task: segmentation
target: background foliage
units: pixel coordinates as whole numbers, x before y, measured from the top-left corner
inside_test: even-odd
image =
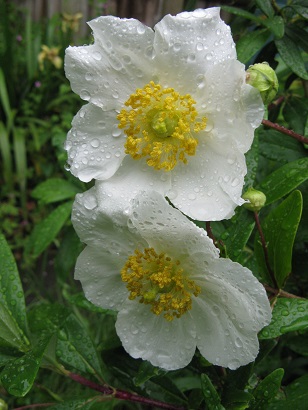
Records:
[[[308,393],[308,332],[307,271],[308,215],[305,209],[308,199],[308,166],[307,145],[272,128],[262,126],[257,130],[254,143],[247,156],[248,171],[245,188],[252,186],[263,191],[267,197],[267,203],[258,216],[267,245],[268,261],[256,224],[256,215],[241,207],[231,220],[211,223],[214,235],[222,245],[224,255],[250,268],[267,288],[273,307],[273,321],[259,333],[261,350],[255,362],[233,371],[210,365],[197,352],[191,364],[180,371],[166,372],[140,360],[131,359],[124,351],[114,329],[115,313],[97,308],[85,299],[72,274],[76,259],[82,248],[70,222],[70,213],[74,196],[90,187],[75,179],[65,168],[66,156],[63,145],[73,117],[82,103],[71,91],[61,66],[57,68],[53,59],[45,57],[41,68],[37,60],[43,46],[58,47],[58,56],[63,60],[64,50],[73,40],[73,28],[63,29],[61,15],[37,24],[9,2],[0,0],[0,150],[2,165],[0,219],[0,409],[25,408],[36,403],[47,403],[51,409],[137,409],[141,408],[226,409],[305,409]],[[223,6],[223,11],[229,13],[232,32],[237,45],[238,59],[247,65],[266,61],[276,70],[280,86],[276,100],[269,105],[267,115],[269,120],[284,126],[308,138],[308,75],[307,70],[308,34],[307,29],[308,5],[306,0],[282,1],[252,0],[243,8]],[[195,1],[186,1],[186,10],[195,9]],[[121,391],[137,393],[134,398]],[[92,40],[80,38],[81,44]],[[155,401],[168,403],[166,408]]]

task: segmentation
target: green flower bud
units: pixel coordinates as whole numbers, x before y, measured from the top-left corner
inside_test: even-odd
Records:
[[[1,399],[0,400],[0,410],[8,410],[8,407],[6,403]]]
[[[246,72],[246,82],[252,86],[258,89],[261,95],[263,101],[265,105],[268,105],[274,98],[278,90],[279,85],[277,77],[275,71],[270,67],[268,63],[264,62],[265,63],[260,63],[250,66]]]
[[[253,188],[248,188],[248,189],[242,196],[243,200],[247,200],[250,202],[245,203],[243,206],[249,210],[256,212],[258,211],[265,205],[266,201],[266,197],[264,193]]]

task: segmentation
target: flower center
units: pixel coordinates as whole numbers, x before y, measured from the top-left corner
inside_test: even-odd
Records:
[[[130,155],[135,159],[139,159],[145,157],[148,165],[158,170],[162,169],[166,171],[172,170],[176,165],[179,160],[186,164],[187,160],[186,156],[195,154],[198,141],[195,137],[197,133],[206,127],[206,118],[204,117],[199,121],[196,120],[198,113],[194,106],[196,103],[190,95],[181,95],[172,88],[162,89],[161,85],[156,84],[152,80],[151,82],[131,95],[124,105],[131,108],[123,108],[116,118],[120,121],[118,127],[123,130],[127,136],[125,147],[125,152]]]
[[[165,320],[172,321],[175,317],[178,318],[192,308],[192,295],[197,296],[201,293],[201,288],[196,285],[194,281],[188,279],[180,265],[180,261],[174,261],[164,253],[157,254],[153,248],[145,248],[143,252],[136,250],[134,255],[129,256],[128,260],[121,271],[122,280],[127,283],[127,288],[130,292],[129,299],[132,300],[139,298],[139,303],[151,304],[151,311],[157,315],[163,314]]]

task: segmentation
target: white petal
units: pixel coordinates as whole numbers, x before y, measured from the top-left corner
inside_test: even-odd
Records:
[[[132,244],[142,239],[136,234],[133,235],[127,228],[127,217],[122,207],[115,208],[113,201],[108,198],[101,198],[97,191],[97,187],[94,187],[84,193],[76,195],[72,213],[72,221],[75,229],[81,241],[89,245],[105,249],[116,254],[120,252],[125,254],[132,253],[135,248]]]
[[[209,260],[200,254],[195,265],[204,266],[204,271],[197,273],[197,268],[192,269],[192,278],[202,289],[201,293],[193,302],[192,315],[197,327],[197,346],[204,357],[210,362],[218,365],[235,369],[254,360],[258,353],[259,347],[257,332],[271,321],[271,311],[265,290],[248,269],[243,267],[239,264],[226,259]]]
[[[215,139],[219,139],[222,144],[227,143],[235,145],[240,152],[245,153],[250,147],[253,140],[255,128],[261,124],[264,112],[264,106],[259,91],[246,84],[245,79],[246,75],[245,70],[245,66],[238,61],[234,60],[228,60],[215,65],[209,69],[195,96],[197,103],[197,109],[200,115],[207,117],[209,134]]]
[[[126,138],[123,133],[118,127],[117,113],[115,111],[103,112],[102,109],[92,104],[84,105],[74,118],[72,124],[72,129],[69,131],[65,147],[68,152],[68,162],[70,165],[70,172],[84,182],[88,182],[92,179],[107,179],[111,177],[119,167],[125,155],[124,146]]]
[[[102,16],[88,23],[93,30],[95,43],[91,46],[75,47],[69,47],[66,51],[65,66],[66,74],[70,81],[73,91],[79,94],[84,99],[91,102],[105,110],[120,109],[128,97],[135,89],[148,83],[152,76],[152,47],[154,34],[152,29],[133,19],[121,19],[110,16]]]
[[[154,190],[163,194],[166,191],[170,190],[170,175],[164,171],[158,171],[148,166],[144,160],[134,160],[128,154],[124,159],[120,167],[113,177],[106,181],[98,181],[97,184],[98,194],[100,198],[107,198],[111,205],[116,210],[124,210],[129,206],[129,202],[139,191],[150,190]]]
[[[189,13],[181,13],[176,16],[166,15],[155,27],[155,36],[154,41],[155,57],[154,59],[157,67],[165,67],[156,73],[165,86],[172,86],[179,92],[192,93],[201,75],[205,74],[208,68],[220,61],[236,58],[235,46],[231,36],[230,27],[225,24],[219,17],[219,8],[211,8],[204,10],[199,10]]]
[[[149,306],[141,304],[136,301],[131,301],[126,304],[124,309],[119,312],[116,324],[116,331],[122,342],[124,348],[132,357],[150,361],[154,366],[158,366],[167,370],[174,370],[184,367],[189,364],[194,354],[196,345],[196,338],[195,326],[188,312],[179,319],[175,319],[171,322],[166,321],[164,318],[154,315],[150,310]]]
[[[244,202],[241,198],[244,176],[246,173],[246,166],[244,154],[240,153],[237,148],[233,146],[231,140],[224,144],[220,144],[220,142],[212,140],[208,136],[208,140],[204,143],[199,143],[198,150],[195,156],[189,159],[187,165],[181,164],[175,169],[172,182],[172,190],[175,194],[170,198],[172,203],[188,216],[196,220],[202,220],[209,221],[226,219],[232,216],[236,207]]]
[[[157,251],[167,252],[171,256],[182,259],[188,257],[192,254],[201,250],[206,253],[209,257],[218,257],[219,252],[211,240],[207,237],[206,233],[203,229],[199,228],[176,209],[169,205],[167,201],[158,193],[154,192],[142,192],[136,196],[132,204],[131,211],[131,221],[141,236]]]
[[[125,262],[121,256],[117,257],[108,253],[100,248],[93,248],[88,246],[84,250],[78,257],[75,270],[75,279],[80,280],[86,297],[89,301],[98,306],[107,309],[119,310],[124,301],[126,301],[128,294],[125,284],[121,279],[120,270],[124,266]]]

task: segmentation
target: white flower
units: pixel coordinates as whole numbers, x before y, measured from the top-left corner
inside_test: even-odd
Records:
[[[179,211],[170,206],[160,194],[154,191],[141,192],[134,199],[130,208],[126,211],[127,225],[115,224],[111,210],[102,209],[95,187],[85,193],[77,195],[73,211],[73,224],[80,238],[87,246],[78,258],[74,277],[81,281],[86,297],[93,303],[103,308],[118,311],[116,330],[126,351],[134,358],[141,358],[167,370],[182,368],[190,362],[197,348],[208,361],[214,364],[235,369],[254,360],[259,350],[257,332],[270,322],[271,310],[264,288],[247,268],[229,260],[220,258],[217,250],[204,231],[193,224]]]
[[[130,175],[131,180],[138,180],[144,190],[156,184],[156,189],[171,200],[173,204],[190,217],[199,220],[218,220],[231,217],[236,206],[242,204],[241,194],[246,167],[244,154],[251,146],[255,128],[260,125],[263,115],[263,105],[258,91],[245,83],[245,66],[236,60],[235,46],[230,33],[230,28],[219,18],[219,7],[191,12],[184,12],[174,16],[167,15],[152,29],[133,19],[121,19],[110,16],[97,18],[89,23],[94,35],[94,44],[80,47],[69,47],[66,51],[65,69],[73,90],[89,103],[84,105],[74,119],[67,140],[68,161],[75,176],[86,182],[92,179],[109,180],[115,190],[121,189],[125,199],[132,197],[132,184],[120,184],[115,188],[123,176]]]

